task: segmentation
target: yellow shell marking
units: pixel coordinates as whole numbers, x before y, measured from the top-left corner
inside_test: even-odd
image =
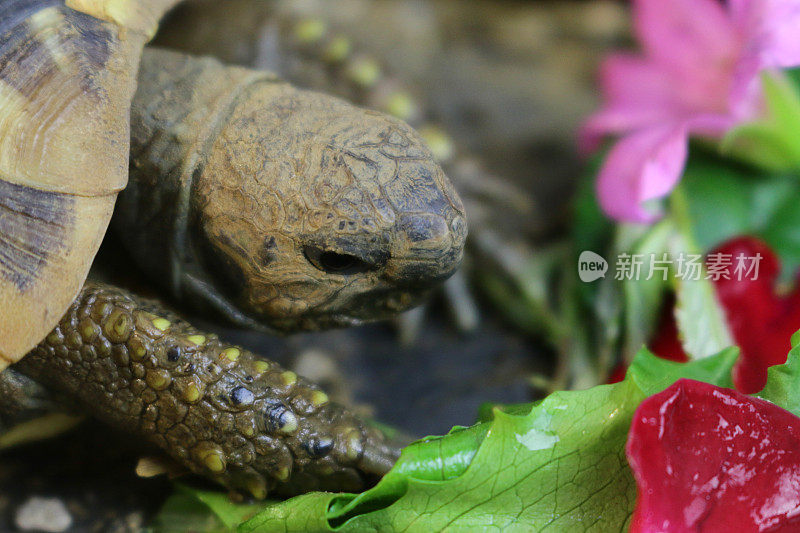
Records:
[[[225,463],[221,455],[217,453],[210,453],[203,458],[203,461],[206,467],[211,471],[215,473],[220,473],[224,472],[225,468]]]
[[[100,332],[99,327],[93,322],[89,320],[85,320],[81,325],[81,335],[85,342],[90,342],[98,336]]]
[[[118,25],[140,32],[149,38],[154,34],[158,21],[166,10],[176,4],[178,0],[66,0],[67,6],[100,19],[112,22]]]
[[[27,22],[33,31],[38,34],[39,42],[48,49],[53,60],[60,70],[64,72],[73,70],[73,64],[69,57],[65,54],[65,50],[59,46],[59,38],[55,29],[63,26],[63,16],[58,7],[54,6],[39,11],[28,18]]]
[[[358,459],[362,452],[362,445],[359,431],[354,428],[347,432],[346,449],[346,454],[347,458],[354,461]]]
[[[125,342],[128,338],[133,328],[133,321],[130,315],[121,309],[113,310],[106,320],[103,329],[108,339],[113,342]]]
[[[253,478],[247,481],[247,487],[248,489],[255,499],[261,500],[266,498],[267,492],[264,480],[260,478]]]
[[[223,452],[219,446],[210,442],[203,442],[198,444],[194,451],[195,457],[209,470],[213,473],[221,473],[225,471],[226,465]]]
[[[0,81],[0,108],[11,110],[22,110],[25,108],[25,104],[27,100],[17,89],[1,80]]]
[[[283,420],[284,424],[280,427],[279,432],[286,434],[291,434],[295,432],[299,426],[297,418],[292,412],[288,411],[283,415]]]
[[[61,344],[64,340],[63,335],[57,329],[48,335],[46,339],[47,343],[54,346]]]
[[[275,478],[282,482],[286,482],[289,478],[290,472],[289,468],[284,466],[275,471],[274,474]]]
[[[146,348],[140,339],[135,336],[128,341],[128,346],[130,354],[131,359],[135,361],[142,361],[147,354]]]
[[[114,321],[113,325],[112,325],[114,332],[121,336],[126,333],[130,326],[130,321],[128,315],[122,315],[119,320]]]
[[[148,370],[145,379],[146,383],[154,390],[163,390],[167,388],[171,381],[171,375],[165,370],[154,370]]]

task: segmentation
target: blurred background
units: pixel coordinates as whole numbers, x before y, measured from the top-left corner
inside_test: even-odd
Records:
[[[591,385],[599,380],[597,372],[584,369],[585,361],[564,359],[572,333],[547,309],[554,280],[575,268],[564,241],[571,224],[572,200],[584,166],[575,149],[575,132],[581,120],[597,107],[596,68],[605,53],[629,42],[626,3],[609,0],[539,0],[535,1],[473,0],[275,0],[193,0],[180,5],[163,23],[153,45],[216,56],[228,62],[271,70],[296,84],[331,93],[400,116],[423,132],[465,201],[470,227],[469,251],[462,270],[427,306],[390,323],[370,324],[355,329],[278,338],[236,330],[203,318],[195,321],[320,383],[335,399],[412,437],[446,433],[452,426],[473,424],[482,404],[529,402],[556,388]],[[147,523],[172,489],[167,479],[142,480],[133,473],[138,453],[121,438],[88,421],[64,437],[0,454],[0,531],[37,528],[45,510],[36,498],[56,498],[71,517],[73,531],[137,531]]]

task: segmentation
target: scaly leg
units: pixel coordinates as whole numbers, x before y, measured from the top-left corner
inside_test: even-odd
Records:
[[[118,288],[89,282],[54,331],[14,367],[37,381],[77,398],[85,409],[98,418],[160,447],[179,463],[230,488],[248,491],[258,499],[270,494],[287,495],[310,490],[362,490],[390,468],[399,454],[378,432],[340,406],[330,402],[326,393],[297,375],[244,349],[223,342],[215,335],[205,334],[152,301],[144,300]]]

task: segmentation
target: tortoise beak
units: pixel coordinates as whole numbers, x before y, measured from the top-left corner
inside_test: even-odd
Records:
[[[397,224],[396,246],[384,271],[384,276],[399,286],[422,286],[433,285],[443,282],[455,272],[462,262],[467,234],[467,223],[462,211],[449,207],[444,213],[422,213],[408,214],[401,217]]]

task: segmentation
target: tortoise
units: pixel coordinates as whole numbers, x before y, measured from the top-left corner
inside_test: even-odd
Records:
[[[121,288],[85,279],[113,212],[116,236],[164,294],[193,308],[204,307],[223,314],[237,324],[282,332],[345,326],[395,314],[416,304],[456,270],[462,259],[467,230],[462,202],[418,134],[402,121],[324,95],[295,88],[267,72],[226,66],[215,60],[144,47],[162,16],[179,0],[5,0],[0,7],[0,297],[0,361],[14,366],[0,374],[0,409],[15,410],[26,404],[19,396],[41,385],[104,421],[153,444],[188,469],[258,498],[313,490],[359,490],[389,469],[398,452],[377,430],[334,403],[319,388],[278,365],[193,327],[166,307]]]

